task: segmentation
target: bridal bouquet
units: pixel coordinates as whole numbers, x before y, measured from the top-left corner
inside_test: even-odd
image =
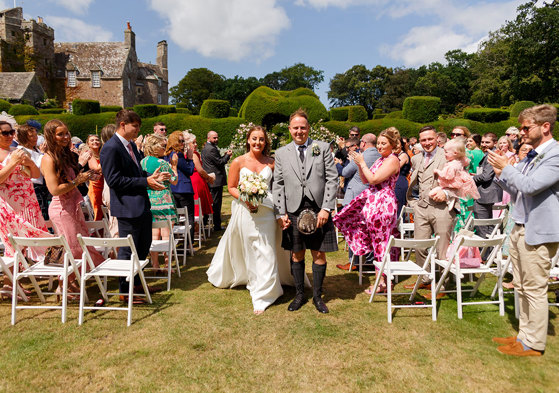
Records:
[[[256,173],[250,173],[252,174],[242,176],[239,182],[238,188],[240,193],[240,199],[243,201],[248,202],[256,208],[250,212],[255,213],[258,211],[258,206],[264,199],[267,193],[268,187],[266,182],[263,177]]]

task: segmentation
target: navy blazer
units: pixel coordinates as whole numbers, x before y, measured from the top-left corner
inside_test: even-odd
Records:
[[[100,153],[100,161],[103,175],[110,189],[110,205],[111,215],[118,218],[136,218],[150,211],[151,207],[147,190],[147,178],[148,174],[144,171],[134,162],[129,153],[116,134],[108,141],[103,146]],[[139,165],[143,156],[137,149],[134,143],[132,143],[132,148]]]
[[[190,177],[194,172],[194,164],[193,160],[187,160],[184,156],[184,154],[180,154],[173,152],[163,158],[167,161],[170,162],[171,157],[173,154],[177,154],[179,158],[178,159],[177,169],[178,175],[178,181],[176,185],[171,185],[171,191],[178,194],[189,193],[194,193],[194,192]]]

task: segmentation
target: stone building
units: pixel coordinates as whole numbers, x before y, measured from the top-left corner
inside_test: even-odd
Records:
[[[29,102],[34,103],[43,100],[45,93],[42,86],[37,77],[35,72],[0,72],[0,97],[14,103],[22,103]]]
[[[125,30],[123,42],[73,42],[54,43],[54,30],[45,24],[41,17],[36,20],[24,20],[21,7],[0,11],[0,72],[34,72],[50,98],[56,97],[62,106],[68,108],[74,98],[98,100],[101,105],[118,105],[124,107],[130,107],[136,104],[168,104],[168,82],[167,45],[166,41],[160,41],[157,45],[156,65],[138,61],[135,45],[135,34],[128,23]]]

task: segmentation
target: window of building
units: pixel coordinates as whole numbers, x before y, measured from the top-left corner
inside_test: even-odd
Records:
[[[129,76],[127,79],[128,89],[131,90],[131,80]]]
[[[70,70],[72,71],[67,71],[68,85],[68,87],[75,87],[76,85],[76,71],[74,70]]]
[[[139,95],[139,96],[143,94],[143,88],[141,86],[137,86],[136,89],[137,95]]]
[[[97,87],[97,88],[101,86],[100,73],[100,71],[92,71],[91,76],[92,74],[92,87]]]
[[[47,42],[45,38],[43,38],[43,45],[45,45],[46,47],[47,43]]]
[[[162,94],[160,93],[158,93],[157,100],[158,104],[162,104]]]
[[[158,79],[158,86],[161,87],[162,85],[162,80],[160,79]]]
[[[15,35],[15,31],[11,31],[11,36],[14,37]]]

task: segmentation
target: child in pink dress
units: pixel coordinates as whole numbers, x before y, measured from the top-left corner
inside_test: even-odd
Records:
[[[434,172],[438,177],[439,186],[434,188],[428,195],[432,198],[440,189],[451,192],[454,197],[469,199],[469,198],[478,199],[480,196],[472,176],[464,169],[469,165],[469,160],[466,156],[465,149],[465,143],[459,137],[448,141],[444,146],[446,163],[442,170],[435,169]]]

